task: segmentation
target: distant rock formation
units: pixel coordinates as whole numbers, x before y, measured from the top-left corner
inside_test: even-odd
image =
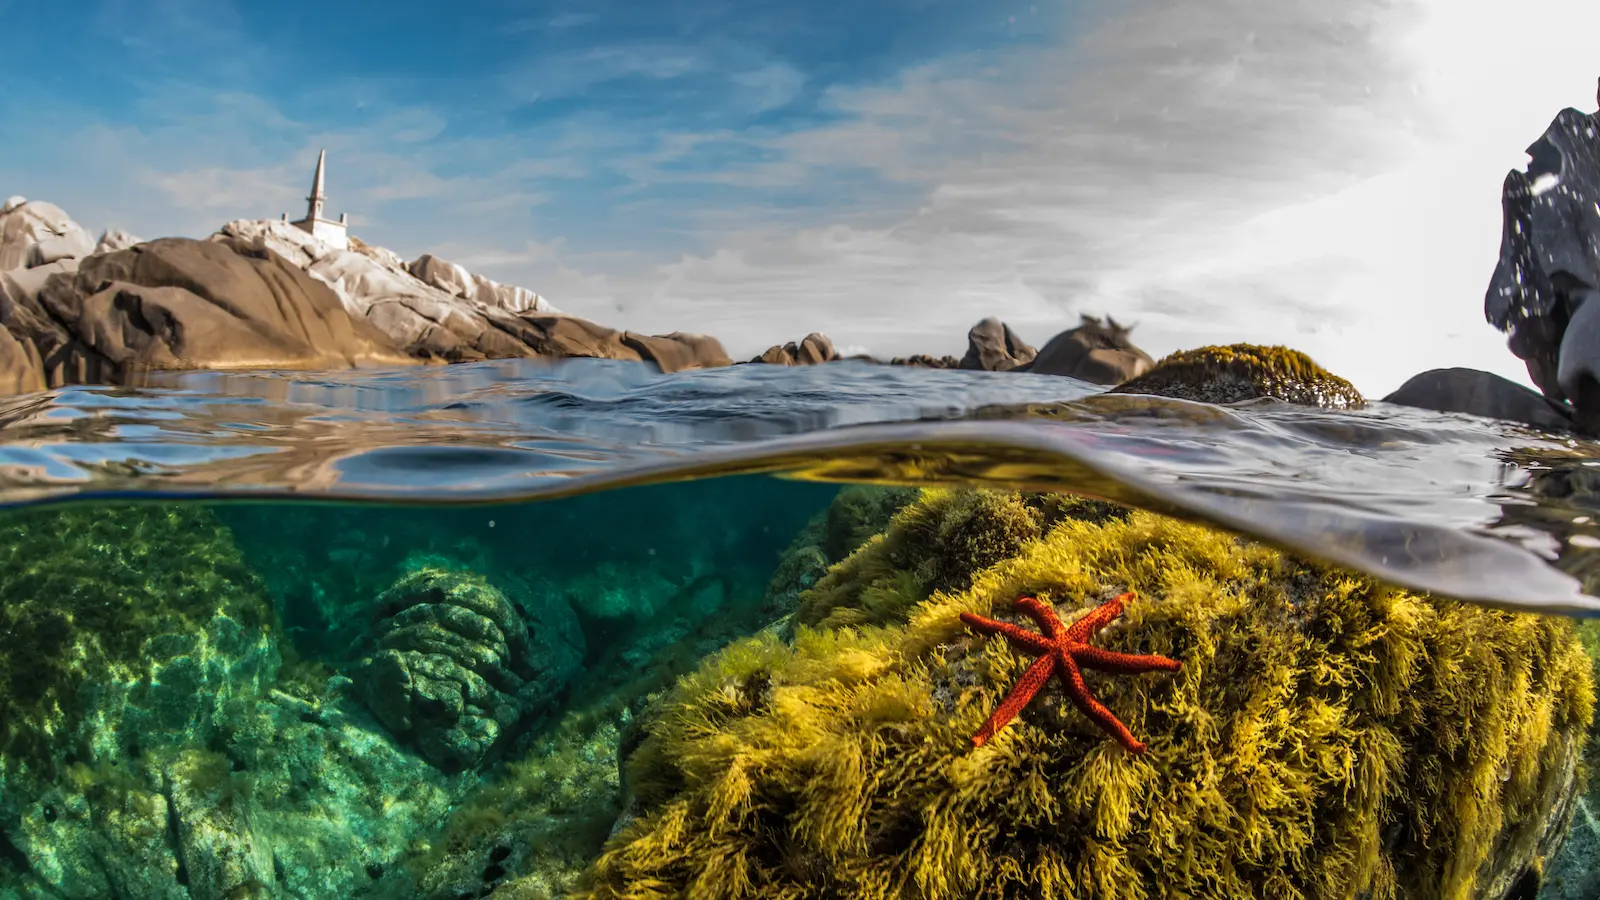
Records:
[[[975,324],[968,332],[968,349],[956,367],[961,369],[997,372],[1009,371],[1033,361],[1038,352],[1018,337],[1010,327],[996,317],[987,317]]]
[[[407,265],[407,270],[416,278],[453,296],[514,312],[532,311],[553,311],[549,304],[539,295],[525,288],[497,283],[483,276],[472,273],[460,266],[427,253]]]
[[[1383,398],[1383,402],[1445,412],[1456,412],[1522,423],[1545,430],[1559,431],[1571,429],[1570,408],[1522,385],[1491,373],[1469,368],[1444,368],[1426,371],[1411,378],[1395,391]]]
[[[1143,374],[1153,368],[1154,362],[1150,356],[1131,342],[1129,329],[1108,316],[1105,320],[1082,314],[1080,326],[1058,334],[1045,345],[1030,362],[1017,366],[1015,371],[1025,371],[1037,374],[1063,375],[1098,384],[1115,385]]]
[[[93,251],[95,243],[88,233],[66,215],[64,211],[52,204],[13,196],[0,205],[0,272],[22,268],[35,268],[64,260],[84,258]]]
[[[1525,172],[1509,171],[1502,192],[1503,226],[1500,259],[1485,297],[1485,318],[1508,335],[1509,349],[1525,362],[1531,378],[1548,399],[1573,403],[1575,425],[1588,432],[1600,431],[1600,207],[1600,114],[1590,115],[1569,108],[1559,113],[1543,135],[1526,149],[1532,160]]]
[[[800,343],[791,342],[781,345],[774,345],[749,362],[788,366],[821,364],[838,360],[840,356],[830,339],[825,335],[818,333],[810,333]]]
[[[120,229],[113,228],[104,232],[92,252],[96,254],[116,251],[128,248],[142,242],[142,240]]]
[[[468,295],[456,294],[419,278],[410,265],[388,250],[351,240],[352,250],[336,249],[287,223],[276,220],[239,220],[226,224],[212,239],[240,239],[281,255],[334,289],[352,314],[371,323],[411,356],[429,361],[452,362],[521,357],[591,357],[650,362],[667,372],[732,364],[718,341],[708,336],[678,333],[653,337],[622,331],[552,311],[537,295],[519,288],[508,288],[470,274],[457,285]],[[421,258],[432,261],[415,267],[448,285],[458,268],[431,257]],[[476,298],[487,297],[510,303],[532,302],[536,305],[517,311]]]
[[[896,365],[925,368],[946,369],[955,369],[959,367],[961,361],[952,355],[937,357],[926,354],[916,354],[909,357],[898,357],[891,359],[890,364]]]

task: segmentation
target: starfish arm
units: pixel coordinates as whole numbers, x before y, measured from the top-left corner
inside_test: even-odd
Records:
[[[1076,621],[1067,630],[1067,637],[1074,642],[1084,642],[1093,634],[1121,615],[1124,609],[1124,599],[1133,597],[1131,593],[1125,593],[1094,608]]]
[[[1062,657],[1057,653],[1047,653],[1033,663],[971,739],[974,747],[981,747],[1012,720],[1033,698],[1048,681]]]
[[[1053,642],[1059,639],[1067,630],[1053,609],[1029,594],[1018,598],[1015,602],[1016,607],[1039,623],[1042,633]]]
[[[998,634],[1005,637],[1013,643],[1037,654],[1050,652],[1056,645],[1042,635],[1014,624],[990,619],[968,612],[962,612],[960,617],[964,624],[976,630],[989,634]]]
[[[1068,696],[1080,710],[1120,743],[1129,753],[1140,754],[1145,752],[1146,746],[1136,739],[1122,722],[1090,693],[1078,666],[1070,655],[1062,654],[1062,668]]]
[[[1089,646],[1071,648],[1070,652],[1080,666],[1099,671],[1128,674],[1156,671],[1176,672],[1182,669],[1182,662],[1157,654],[1142,655],[1122,653]]]

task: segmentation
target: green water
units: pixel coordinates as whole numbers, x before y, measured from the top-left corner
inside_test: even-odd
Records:
[[[965,490],[899,513],[916,491],[745,476],[615,490],[540,503],[437,506],[279,502],[73,503],[0,512],[0,899],[24,898],[913,897],[1148,897],[1184,877],[1214,888],[1191,896],[1252,896],[1276,884],[1293,896],[1575,898],[1594,888],[1596,845],[1579,711],[1593,678],[1568,619],[1421,599],[1392,605],[1379,588],[1306,587],[1308,574],[1282,573],[1193,526],[1065,496]],[[1052,589],[1062,613],[1095,598],[1065,594],[1081,565],[1041,547],[1091,554],[1095,537],[1137,526],[1099,558],[1096,585],[1147,583],[1134,618],[1098,637],[1127,651],[1170,653],[1198,673],[1115,679],[1091,672],[1089,687],[1153,745],[1152,764],[1123,751],[1051,687],[981,751],[966,739],[1025,667],[1015,655],[972,669],[998,649],[938,623],[942,603]],[[1372,822],[1380,875],[1373,893],[1350,894],[1349,838]],[[1449,893],[1445,860],[1484,859],[1467,893]],[[929,846],[954,823],[971,847],[930,863]],[[1374,776],[1384,733],[1397,741],[1396,773]],[[1099,810],[1059,806],[1084,784],[1097,784]],[[856,811],[808,819],[808,795]],[[962,778],[990,785],[952,808]],[[1054,575],[1006,575],[1025,557]],[[966,870],[963,851],[1008,863]],[[1388,778],[1381,802],[1353,786]],[[1183,684],[1211,700],[1184,708]],[[1301,787],[1276,796],[1251,781]],[[1229,874],[1195,874],[1221,857]],[[1482,822],[1506,809],[1527,821]],[[1170,841],[1155,857],[1129,848]],[[1468,834],[1494,838],[1472,851]]]

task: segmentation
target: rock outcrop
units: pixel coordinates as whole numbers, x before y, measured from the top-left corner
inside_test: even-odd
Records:
[[[1215,404],[1222,404],[1269,398],[1293,404],[1332,409],[1363,409],[1365,400],[1350,382],[1326,371],[1303,353],[1287,348],[1237,344],[1226,346],[1210,346],[1168,355],[1147,373],[1112,388],[1113,393],[1145,394]]]
[[[968,349],[956,367],[961,369],[1000,372],[1013,370],[1034,360],[1038,352],[1018,337],[1010,327],[997,318],[987,317],[974,325],[968,332]]]
[[[237,241],[200,241],[171,237],[84,259],[74,272],[58,269],[41,284],[6,290],[10,316],[5,323],[15,340],[32,345],[43,361],[42,381],[51,386],[69,383],[136,383],[145,372],[164,370],[264,368],[325,369],[404,364],[412,361],[368,323],[350,316],[335,293],[280,257]]]
[[[534,311],[549,312],[553,310],[543,297],[525,288],[497,283],[481,275],[472,273],[460,266],[427,253],[407,265],[407,270],[418,279],[453,296],[513,312]]]
[[[1573,403],[1577,427],[1592,432],[1600,430],[1600,224],[1600,114],[1590,115],[1568,108],[1557,115],[1543,136],[1527,148],[1532,161],[1525,172],[1509,171],[1502,191],[1503,227],[1500,259],[1485,297],[1485,315],[1489,322],[1508,334],[1509,348],[1526,363],[1531,379],[1549,399]]]
[[[120,229],[113,228],[104,232],[95,246],[92,252],[96,254],[111,252],[129,248],[144,241]]]
[[[1395,391],[1383,398],[1383,402],[1445,412],[1455,412],[1521,423],[1547,430],[1566,430],[1571,427],[1570,408],[1526,387],[1492,373],[1468,368],[1445,368],[1426,371],[1411,378]]]
[[[367,321],[389,337],[393,344],[415,358],[445,362],[524,357],[564,358],[589,357],[650,362],[667,372],[728,365],[732,363],[715,337],[682,333],[652,336],[617,330],[565,314],[528,309],[518,312],[454,294],[419,279],[396,255],[382,248],[352,242],[353,250],[338,250],[279,220],[229,222],[212,240],[240,240],[277,253],[334,289],[352,314]],[[441,264],[423,267],[437,274],[445,271]]]
[[[782,345],[774,345],[749,362],[791,366],[798,365],[812,365],[836,361],[841,358],[831,340],[825,335],[818,333],[810,333],[798,343],[792,341]]]
[[[20,268],[32,268],[63,260],[78,259],[89,256],[96,244],[88,233],[53,204],[13,196],[0,205],[0,272]]]
[[[1098,384],[1114,385],[1138,376],[1152,368],[1154,363],[1151,357],[1132,343],[1129,329],[1109,317],[1104,320],[1084,314],[1079,326],[1059,334],[1048,342],[1030,362],[1017,366],[1016,370],[1039,374],[1062,375]]]

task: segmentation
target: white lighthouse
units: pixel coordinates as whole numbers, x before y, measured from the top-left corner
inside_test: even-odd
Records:
[[[337,249],[345,250],[349,248],[347,215],[341,214],[338,222],[324,218],[323,213],[325,202],[325,162],[326,152],[324,148],[319,153],[311,193],[308,199],[308,210],[305,218],[290,223],[295,226]]]

